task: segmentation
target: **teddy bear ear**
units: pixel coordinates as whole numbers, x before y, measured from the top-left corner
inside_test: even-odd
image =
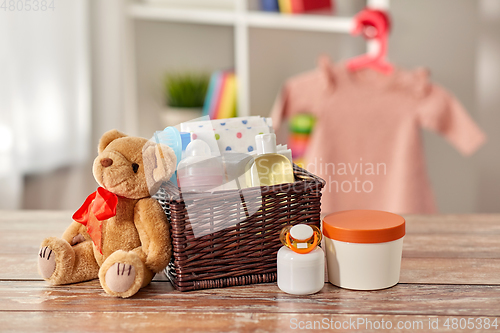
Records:
[[[153,178],[155,182],[159,182],[166,181],[170,178],[175,171],[176,166],[177,162],[176,156],[173,150],[168,146],[161,144],[155,145],[155,151],[156,167],[153,171]]]
[[[119,138],[126,137],[127,135],[118,131],[119,130],[113,129],[103,134],[99,142],[98,148],[98,152],[99,154],[113,141]]]
[[[149,141],[143,148],[143,157],[144,169],[147,185],[151,195],[155,193],[159,188],[162,182],[168,181],[174,172],[177,164],[176,156],[173,150],[169,147],[163,144],[157,144]]]

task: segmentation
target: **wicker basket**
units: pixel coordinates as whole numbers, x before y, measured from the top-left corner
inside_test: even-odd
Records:
[[[295,165],[294,166],[295,183],[266,187],[255,187],[246,189],[182,195],[177,188],[170,183],[165,183],[155,197],[162,206],[170,221],[173,246],[173,257],[166,271],[169,278],[176,289],[183,291],[233,286],[276,281],[276,254],[280,247],[279,233],[285,225],[302,223],[320,226],[320,208],[321,190],[325,184],[324,180]],[[191,223],[196,223],[196,231],[203,230],[204,237],[195,238]],[[256,212],[249,216],[249,212]]]

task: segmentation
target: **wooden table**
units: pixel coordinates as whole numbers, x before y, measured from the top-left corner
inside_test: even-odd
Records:
[[[310,296],[293,296],[281,292],[275,283],[182,293],[175,291],[162,275],[131,299],[118,299],[105,295],[97,281],[52,288],[38,276],[36,267],[38,246],[44,237],[56,235],[60,236],[70,221],[71,212],[26,211],[16,212],[1,211],[0,219],[0,331],[130,331],[135,332],[163,330],[201,332],[300,331],[300,327],[314,326],[315,322],[336,332],[335,325],[359,324],[358,330],[351,326],[351,331],[380,331],[390,324],[395,332],[398,324],[406,326],[405,332],[437,332],[484,331],[491,332],[500,331],[500,215],[475,215],[407,216],[407,235],[405,239],[400,284],[385,290],[368,292],[344,290],[327,283],[320,293]],[[484,329],[487,320],[493,324],[496,318],[499,328]],[[459,329],[467,322],[475,329]],[[438,329],[429,329],[429,323],[436,324],[437,319]]]

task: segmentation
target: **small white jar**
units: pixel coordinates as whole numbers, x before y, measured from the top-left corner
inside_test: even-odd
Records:
[[[330,214],[323,219],[323,226],[324,242],[327,260],[328,278],[331,283],[339,287],[356,290],[374,290],[387,288],[393,286],[399,282],[403,242],[405,231],[405,221],[403,217],[392,213],[370,210],[353,210]]]
[[[287,227],[283,229],[280,239],[284,245],[278,252],[277,257],[277,283],[279,288],[286,293],[298,295],[306,295],[315,293],[321,290],[324,285],[325,259],[323,250],[318,245],[321,240],[321,233],[319,228],[301,224],[291,227]]]

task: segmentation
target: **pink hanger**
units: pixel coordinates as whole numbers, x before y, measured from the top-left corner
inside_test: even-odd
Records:
[[[382,11],[365,8],[354,17],[355,25],[352,34],[357,35],[361,34],[366,40],[376,40],[379,44],[379,49],[376,55],[365,54],[354,58],[347,62],[347,68],[352,71],[353,71],[363,68],[371,68],[379,71],[385,74],[389,74],[393,71],[393,66],[385,60],[387,53],[388,36],[390,29],[390,20],[388,14]]]

